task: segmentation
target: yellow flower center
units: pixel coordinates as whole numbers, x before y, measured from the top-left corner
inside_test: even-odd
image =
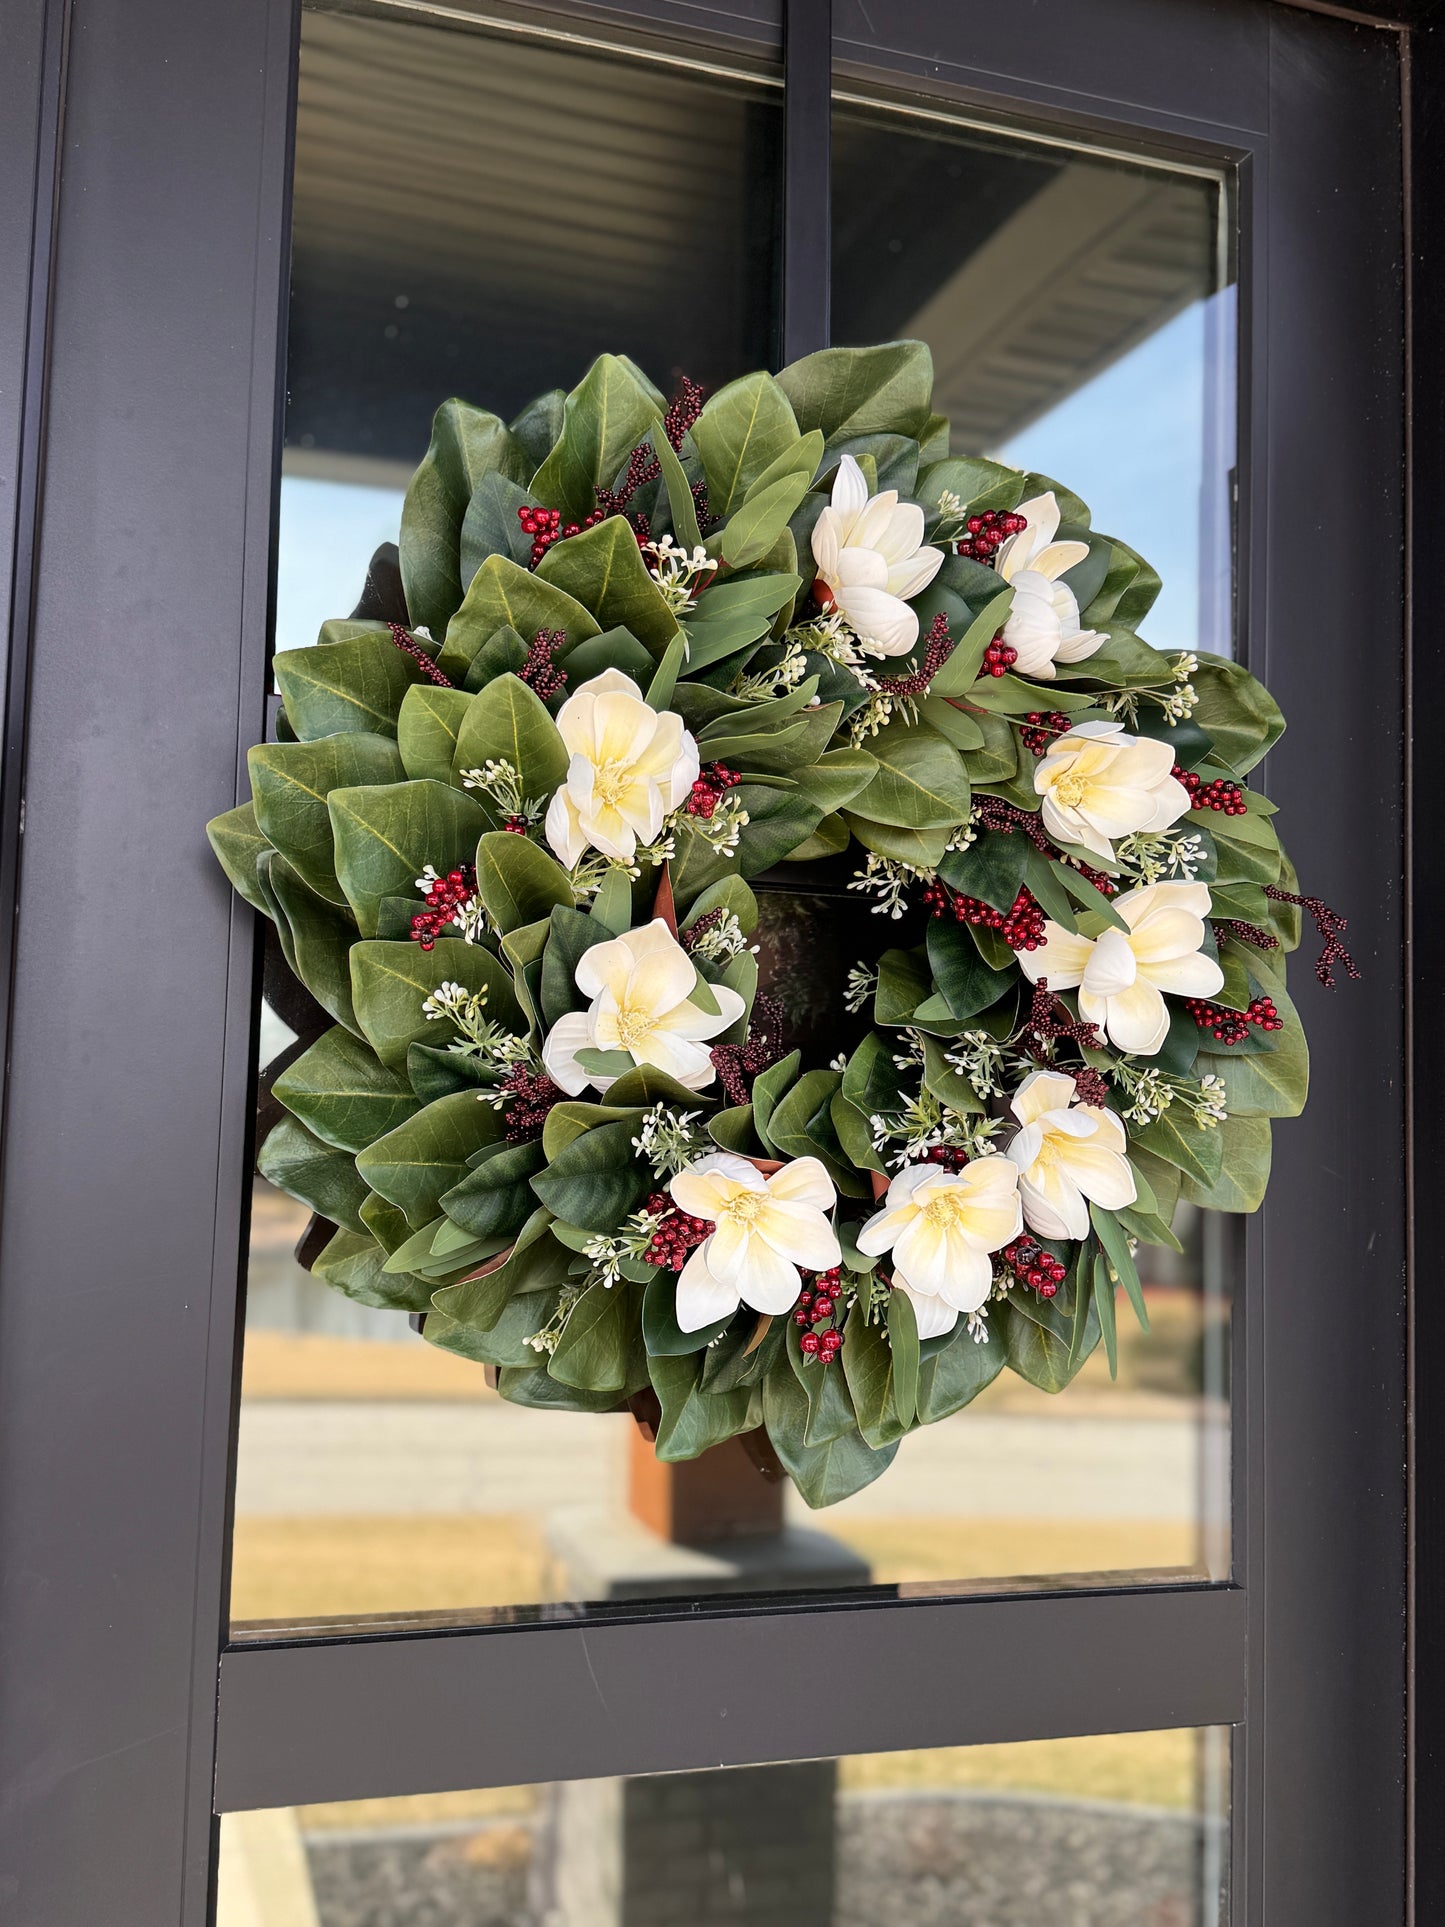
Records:
[[[722,1215],[743,1226],[752,1223],[767,1205],[767,1194],[762,1190],[740,1189],[726,1204]]]
[[[1056,799],[1063,807],[1070,808],[1078,806],[1087,794],[1088,784],[1084,776],[1075,770],[1065,774],[1053,785],[1053,793]]]
[[[646,1041],[655,1027],[654,1015],[646,1006],[620,1005],[617,1013],[616,1026],[620,1047],[627,1050],[633,1050]]]
[[[615,808],[630,779],[630,765],[620,762],[611,761],[595,766],[593,788],[594,800],[608,808]]]
[[[919,1208],[925,1220],[937,1230],[946,1233],[951,1231],[961,1224],[966,1214],[967,1206],[964,1196],[955,1188],[933,1194]]]

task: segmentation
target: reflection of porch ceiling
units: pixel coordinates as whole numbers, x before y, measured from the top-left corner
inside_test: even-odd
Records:
[[[603,345],[633,353],[665,385],[685,366],[710,384],[768,358],[767,317],[773,309],[779,95],[754,83],[716,81],[568,45],[455,31],[416,20],[305,12],[297,130],[290,443],[381,461],[414,461],[438,397],[456,391],[509,413],[542,388],[571,382]],[[920,334],[934,346],[938,408],[951,417],[958,449],[994,449],[1208,290],[1213,197],[1196,182],[903,120],[839,110],[838,339]]]
[[[1196,182],[1178,182],[1156,175],[1066,168],[1034,195],[960,267],[911,318],[905,330],[933,343],[936,375],[935,407],[951,419],[955,449],[981,451],[998,447],[1207,292],[1212,236],[1208,201]]]

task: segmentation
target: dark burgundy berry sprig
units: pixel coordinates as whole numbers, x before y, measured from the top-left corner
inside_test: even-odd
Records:
[[[878,678],[877,693],[895,698],[908,698],[926,693],[933,679],[952,653],[955,645],[950,634],[947,615],[941,610],[933,618],[925,643],[924,658],[919,668],[906,676]]]
[[[1053,1298],[1067,1277],[1067,1266],[1060,1260],[1044,1250],[1038,1242],[1024,1233],[1004,1247],[1000,1254],[1017,1282],[1037,1292],[1042,1298]]]
[[[1111,1087],[1108,1077],[1102,1072],[1090,1066],[1071,1073],[1074,1079],[1076,1099],[1079,1105],[1101,1109],[1106,1105]]]
[[[502,1090],[509,1095],[505,1110],[505,1137],[509,1145],[532,1141],[540,1137],[550,1110],[566,1095],[546,1074],[519,1065],[513,1067],[502,1080]]]
[[[1219,919],[1212,922],[1217,942],[1222,945],[1231,940],[1245,942],[1256,948],[1267,950],[1276,950],[1280,946],[1277,937],[1261,927],[1240,919]]]
[[[1176,764],[1170,773],[1189,792],[1191,810],[1207,810],[1232,816],[1241,816],[1247,813],[1248,806],[1240,785],[1223,778],[1216,778],[1207,782],[1198,772],[1185,770]]]
[[[1045,914],[1026,886],[1020,887],[1010,909],[1002,911],[980,899],[954,891],[940,881],[936,880],[925,885],[922,900],[934,918],[952,917],[956,922],[996,931],[1011,950],[1032,952],[1045,945]]]
[[[967,533],[957,542],[957,554],[989,564],[1007,537],[1027,530],[1027,518],[1016,513],[990,510],[969,517],[965,525]]]
[[[1335,988],[1333,970],[1336,964],[1343,968],[1348,978],[1358,981],[1362,975],[1341,940],[1341,935],[1348,927],[1348,918],[1336,912],[1320,898],[1292,893],[1273,885],[1266,885],[1264,893],[1271,900],[1289,903],[1309,911],[1324,947],[1314,969],[1317,979],[1326,988]]]
[[[785,1055],[785,1014],[780,1003],[767,993],[759,992],[754,999],[747,1040],[743,1045],[719,1045],[711,1048],[710,1057],[719,1081],[733,1106],[750,1102],[752,1079]]]
[[[1040,854],[1051,858],[1059,855],[1057,847],[1051,842],[1043,828],[1038,812],[1026,810],[999,797],[984,793],[976,793],[973,800],[973,822],[980,831],[993,830],[1005,834],[1019,832],[1028,837]]]
[[[1020,728],[1020,738],[1025,748],[1036,757],[1042,756],[1055,738],[1068,732],[1072,726],[1071,718],[1063,712],[1029,712]]]
[[[555,664],[554,655],[566,642],[566,633],[562,630],[543,629],[536,632],[523,666],[517,676],[544,700],[561,693],[567,686],[566,674]]]
[[[659,1214],[659,1221],[643,1254],[643,1261],[675,1272],[681,1271],[691,1251],[709,1235],[714,1227],[709,1221],[698,1219],[680,1210],[667,1193],[659,1191],[648,1196],[645,1207],[648,1213]]]
[[[450,688],[456,687],[421,646],[408,632],[402,624],[391,621],[388,625],[393,643],[422,669],[429,680],[439,687]]]
[[[1019,1038],[1027,1053],[1043,1065],[1051,1062],[1050,1046],[1057,1042],[1072,1042],[1082,1049],[1102,1049],[1103,1042],[1094,1023],[1071,1019],[1067,1006],[1049,989],[1047,978],[1042,977],[1034,984],[1029,1011]]]
[[[815,1358],[826,1364],[837,1357],[843,1346],[843,1334],[834,1321],[839,1317],[839,1301],[843,1295],[840,1270],[836,1267],[815,1276],[811,1287],[804,1285],[792,1314],[794,1324],[802,1328],[800,1348],[806,1357]]]
[[[605,511],[599,508],[588,514],[581,523],[571,522],[563,524],[560,510],[522,505],[516,510],[522,531],[533,538],[528,568],[535,570],[553,545],[605,520]]]
[[[608,516],[628,516],[632,500],[640,489],[658,478],[661,466],[651,442],[642,442],[632,449],[621,481],[616,489],[600,486],[595,489],[599,519]],[[684,438],[701,413],[705,392],[703,386],[683,376],[680,386],[663,419],[664,434],[674,451],[679,450]],[[700,482],[690,488],[700,522],[710,519],[705,484]],[[646,516],[638,515],[630,518],[640,543],[650,539],[650,524]]]
[[[1253,1026],[1267,1032],[1282,1030],[1284,1024],[1272,999],[1261,995],[1252,1000],[1246,1011],[1234,1011],[1200,998],[1185,998],[1185,1007],[1200,1029],[1209,1032],[1215,1042],[1228,1046],[1236,1045],[1244,1040]]]
[[[434,879],[424,894],[425,908],[412,918],[410,936],[425,951],[430,951],[454,918],[456,911],[474,895],[476,886],[474,865],[466,864]]]
[[[1004,641],[1001,630],[988,644],[984,652],[977,679],[985,677],[1000,678],[1018,661],[1018,651]]]
[[[684,806],[686,813],[705,819],[711,819],[718,804],[727,791],[738,786],[743,780],[741,773],[721,763],[712,763],[702,767],[698,777],[692,785]]]

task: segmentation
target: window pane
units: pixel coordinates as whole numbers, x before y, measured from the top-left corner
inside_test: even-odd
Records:
[[[230,1815],[222,1821],[218,1927],[551,1927],[677,1927],[677,1922],[738,1922],[740,1927],[1214,1927],[1226,1918],[1228,1729],[1198,1729],[946,1749],[632,1779],[567,1783]]]
[[[479,1366],[421,1342],[401,1314],[352,1302],[309,1275],[291,1255],[308,1213],[257,1182],[240,1427],[232,1606],[236,1628],[365,1617],[473,1619],[489,1610],[570,1601],[876,1585],[911,1590],[1220,1579],[1229,1574],[1228,1306],[1234,1223],[1180,1209],[1182,1252],[1141,1251],[1149,1333],[1122,1310],[1118,1380],[1097,1354],[1062,1398],[1006,1372],[962,1413],[913,1433],[878,1483],[821,1514],[763,1478],[736,1443],[699,1466],[662,1471],[627,1413],[564,1416],[503,1403]],[[576,376],[597,351],[622,347],[662,380],[678,368],[714,384],[774,357],[778,100],[764,79],[687,71],[581,45],[332,12],[303,15],[287,449],[281,508],[278,645],[310,643],[320,621],[354,606],[374,546],[395,536],[403,481],[425,446],[431,409],[451,392],[505,410]],[[1176,601],[1179,640],[1207,635],[1206,529],[1225,474],[1205,424],[1228,419],[1217,184],[843,103],[838,108],[838,334],[845,341],[921,331],[932,343],[957,447],[1039,466],[1095,502],[1098,522],[1174,569],[1151,536],[1150,497],[1167,498],[1170,522],[1200,531]],[[787,1006],[797,1042],[819,1063],[849,1041],[837,1017],[843,973],[878,931],[855,895],[760,887],[764,975]],[[1156,445],[1168,460],[1145,488],[1131,460]],[[1215,613],[1227,622],[1228,549]],[[1154,386],[1128,371],[1157,356]],[[289,1040],[273,1026],[263,1062]]]

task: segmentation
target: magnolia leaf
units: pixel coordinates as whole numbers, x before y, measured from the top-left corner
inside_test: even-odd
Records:
[[[254,803],[248,802],[213,818],[207,825],[207,835],[216,856],[232,885],[249,905],[264,915],[271,916],[271,906],[258,881],[256,869],[257,857],[272,847],[257,826]]]
[[[588,1230],[611,1231],[651,1187],[651,1170],[639,1163],[631,1144],[637,1128],[631,1120],[602,1124],[583,1133],[556,1153],[548,1152],[550,1163],[530,1181],[537,1198],[561,1220]]]
[[[566,873],[546,851],[526,838],[506,831],[483,834],[476,848],[477,893],[497,928],[506,934],[548,916],[555,905],[574,906],[575,897]]]
[[[971,457],[948,457],[925,466],[919,474],[915,497],[930,517],[940,514],[940,499],[945,491],[957,497],[967,513],[1015,509],[1023,498],[1025,478],[1023,472],[983,458]]]
[[[654,1352],[649,1343],[648,1373],[662,1409],[653,1451],[663,1464],[688,1460],[748,1429],[751,1394],[746,1387],[723,1393],[702,1389],[697,1357]]]
[[[710,397],[689,433],[704,466],[710,509],[715,516],[727,518],[739,507],[752,484],[781,456],[800,440],[800,430],[785,392],[774,377],[760,370],[727,384]]]
[[[527,1181],[542,1168],[546,1158],[539,1140],[503,1147],[485,1159],[440,1198],[441,1207],[451,1221],[479,1239],[514,1234],[535,1214],[535,1202]]]
[[[420,781],[333,790],[326,799],[335,844],[336,874],[364,937],[376,934],[379,906],[387,896],[413,897],[417,880],[429,863],[441,875],[471,860],[474,843],[486,826],[485,814],[471,797],[436,781]]]
[[[430,1304],[431,1282],[409,1274],[393,1275],[383,1270],[387,1251],[371,1236],[342,1227],[326,1245],[311,1267],[313,1275],[357,1302],[372,1307],[410,1312],[425,1311]]]
[[[990,1324],[1002,1320],[1009,1367],[1042,1391],[1053,1393],[1063,1390],[1098,1345],[1101,1333],[1096,1306],[1089,1304],[1076,1345],[1072,1317],[1067,1315],[1059,1299],[1045,1300],[1025,1292],[1010,1292],[1006,1306],[990,1308]],[[1084,1289],[1092,1294],[1091,1279]]]
[[[490,950],[456,938],[440,938],[429,952],[409,941],[363,941],[351,949],[351,984],[357,1022],[383,1064],[394,1069],[405,1065],[410,1044],[444,1045],[459,1035],[450,1019],[428,1019],[422,1006],[443,982],[459,982],[468,992],[485,992],[484,1014],[507,1030],[522,1034],[527,1027],[507,966]]]
[[[1001,1328],[1002,1319],[990,1319],[983,1342],[976,1341],[962,1316],[951,1335],[921,1359],[916,1399],[918,1423],[932,1424],[959,1411],[996,1379],[1008,1361],[1008,1348]]]
[[[566,396],[561,388],[548,391],[529,404],[510,424],[511,433],[524,452],[531,469],[535,470],[543,463],[561,435],[564,419]]]
[[[690,555],[703,545],[697,515],[697,507],[686,474],[662,424],[654,423],[650,435],[665,491],[672,532],[679,543]]]
[[[531,489],[538,501],[561,511],[564,522],[581,522],[597,508],[596,489],[613,485],[631,449],[645,438],[651,425],[664,412],[627,360],[605,353],[596,359],[581,383],[565,399],[560,437],[531,480]]]
[[[803,1444],[810,1447],[831,1443],[859,1429],[846,1377],[835,1361],[825,1365],[816,1355],[810,1358],[801,1348],[801,1330],[790,1321],[786,1338],[788,1362],[808,1401],[808,1416],[804,1427]]]
[[[1198,667],[1189,678],[1198,699],[1191,718],[1211,739],[1220,758],[1237,775],[1245,774],[1257,764],[1284,731],[1284,718],[1270,693],[1238,662],[1199,651]],[[1211,831],[1240,820],[1221,817],[1218,823],[1210,822]]]
[[[397,647],[386,624],[359,621],[325,623],[317,646],[278,652],[272,666],[283,699],[285,716],[297,740],[308,741],[350,731],[394,737],[402,701],[409,686],[428,678],[415,658]]]
[[[664,600],[656,579],[646,566],[630,523],[623,516],[613,516],[549,548],[536,572],[536,579],[569,594],[592,614],[600,631],[624,627],[659,660],[678,629],[677,619]]]
[[[403,781],[406,773],[395,742],[377,735],[348,732],[313,741],[254,746],[247,755],[258,828],[314,893],[334,905],[347,902],[336,875],[331,821],[325,800],[331,791],[342,787],[390,785]]]
[[[397,744],[405,776],[414,780],[427,779],[449,784],[452,780],[455,747],[462,721],[473,699],[466,691],[419,682],[407,690],[398,715]]]
[[[869,740],[869,749],[878,764],[877,772],[853,800],[849,815],[910,830],[952,829],[968,820],[971,804],[971,788],[961,754],[929,727],[894,721]]]
[[[902,433],[916,438],[931,418],[932,358],[926,343],[904,340],[865,348],[828,348],[809,355],[779,371],[776,381],[791,403],[799,430],[821,429],[831,446],[847,438],[872,433]]]
[[[498,553],[525,567],[529,561],[533,538],[522,526],[517,512],[521,507],[536,506],[533,496],[515,480],[498,470],[485,475],[467,506],[459,534],[459,593],[465,590],[487,557]]]
[[[321,1141],[296,1118],[287,1115],[271,1130],[258,1152],[257,1167],[261,1175],[280,1190],[306,1204],[319,1215],[362,1235],[367,1229],[359,1210],[369,1188],[351,1156]]]
[[[448,627],[437,665],[455,682],[463,681],[480,650],[499,630],[510,629],[530,643],[541,630],[560,631],[573,645],[599,633],[599,626],[588,610],[568,593],[502,555],[492,555],[480,566]]]
[[[889,1466],[897,1450],[896,1441],[876,1451],[868,1446],[855,1428],[820,1445],[807,1445],[806,1434],[811,1413],[808,1397],[792,1371],[770,1371],[763,1384],[763,1415],[768,1435],[779,1457],[807,1504],[815,1510],[838,1502],[876,1480]],[[820,1370],[837,1371],[837,1362]]]
[[[308,888],[277,853],[261,859],[273,900],[272,909],[288,966],[320,1006],[339,1023],[354,1032],[359,1028],[352,1004],[349,968],[350,953],[358,935],[351,913],[325,902]]]
[[[461,598],[459,559],[460,532],[466,508],[485,474],[498,469],[516,482],[525,482],[529,465],[524,452],[498,417],[458,400],[448,400],[435,412],[431,443],[408,488],[402,512],[399,557],[410,619],[440,637]]]
[[[483,1146],[501,1138],[505,1124],[501,1114],[468,1091],[437,1100],[359,1153],[355,1168],[368,1186],[403,1211],[412,1227],[419,1228],[438,1215],[441,1197],[468,1174],[467,1157]]]
[[[590,1286],[572,1310],[547,1368],[552,1379],[590,1391],[621,1390],[627,1383],[631,1294],[623,1284],[607,1287],[600,1282]]]
[[[1219,1176],[1208,1186],[1189,1176],[1184,1179],[1181,1195],[1191,1203],[1207,1209],[1244,1213],[1256,1211],[1263,1201],[1269,1179],[1272,1151],[1272,1129],[1268,1117],[1232,1116],[1220,1127],[1225,1148]]]
[[[505,673],[472,697],[461,719],[453,756],[451,776],[459,785],[465,773],[491,762],[505,762],[517,773],[523,798],[549,798],[566,778],[570,758],[557,728],[540,696],[514,675]]]
[[[401,1123],[421,1108],[404,1073],[382,1064],[374,1051],[342,1027],[331,1028],[295,1060],[275,1082],[271,1094],[325,1143],[354,1154]]]

